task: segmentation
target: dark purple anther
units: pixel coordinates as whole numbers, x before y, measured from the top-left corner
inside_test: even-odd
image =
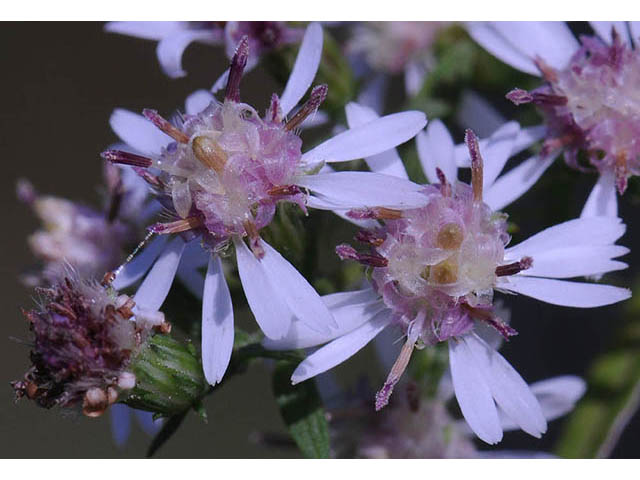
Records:
[[[328,91],[328,86],[324,84],[313,88],[309,99],[286,124],[285,128],[288,130],[292,130],[298,127],[307,117],[316,112],[319,107],[326,98]]]
[[[336,247],[336,252],[341,260],[349,259],[354,260],[364,265],[374,267],[386,267],[389,261],[385,258],[375,254],[368,254],[358,253],[352,246],[345,244],[341,244]]]
[[[242,75],[247,63],[249,52],[248,36],[244,35],[240,41],[237,47],[230,66],[228,79],[225,92],[225,100],[229,100],[235,102],[240,102],[240,83]]]
[[[471,174],[472,180],[471,180],[474,202],[478,203],[482,201],[483,177],[483,163],[481,154],[479,148],[478,138],[470,128],[465,131],[465,142],[468,148],[471,160]]]
[[[496,269],[496,276],[509,276],[517,274],[521,271],[529,269],[533,264],[533,259],[530,257],[523,257],[520,261],[509,264],[498,266]]]
[[[512,102],[516,105],[519,105],[529,103],[533,101],[533,95],[527,91],[522,89],[516,88],[506,94],[506,98]]]
[[[106,150],[100,154],[103,159],[112,163],[128,165],[145,168],[151,167],[152,163],[151,159],[142,156],[127,152],[118,150]]]
[[[179,143],[183,143],[185,144],[189,142],[189,136],[158,114],[157,111],[150,109],[143,109],[143,116],[153,123],[156,127]]]

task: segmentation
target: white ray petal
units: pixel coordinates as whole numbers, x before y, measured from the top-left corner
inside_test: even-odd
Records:
[[[509,122],[503,125],[490,136],[485,146],[480,146],[480,150],[483,157],[483,186],[484,190],[490,189],[501,172],[512,153],[520,128],[518,122]]]
[[[285,300],[291,311],[299,320],[311,328],[323,333],[329,333],[332,328],[338,327],[331,313],[317,292],[299,272],[278,252],[265,241],[261,239],[261,244],[265,252],[264,256],[260,261],[267,276],[270,280],[277,294]]]
[[[104,29],[107,32],[121,34],[151,40],[160,40],[168,35],[184,30],[188,28],[188,22],[172,21],[116,21],[105,24]]]
[[[613,304],[630,298],[631,294],[630,290],[613,286],[542,278],[521,276],[509,277],[509,283],[499,285],[500,288],[532,297],[550,304],[581,308],[590,308]]]
[[[468,345],[462,340],[451,339],[449,343],[449,357],[452,380],[456,398],[466,422],[478,437],[486,443],[495,444],[501,441],[503,435],[496,406],[490,389]]]
[[[201,41],[211,42],[213,35],[210,30],[185,30],[173,33],[162,38],[158,44],[156,50],[158,60],[165,74],[172,78],[178,78],[186,75],[186,73],[182,68],[182,57],[185,50],[192,42],[200,40]]]
[[[339,208],[350,209],[354,208],[377,207],[382,206],[392,208],[411,208],[425,205],[428,200],[426,196],[420,192],[423,187],[412,182],[388,175],[366,172],[345,171],[324,174],[310,175],[299,177],[295,180],[296,184],[313,192],[316,197],[320,197],[320,201],[316,203],[316,208],[321,208],[322,200],[326,201],[328,205],[335,205],[330,209]]]
[[[334,162],[348,161],[368,157],[391,149],[413,138],[428,123],[424,113],[415,111],[408,111],[381,117],[358,127],[349,129],[325,141],[308,152],[303,154],[302,159],[309,164],[313,164],[325,161],[329,163]]]
[[[629,21],[628,23],[631,37],[633,42],[636,49],[640,47],[640,21]]]
[[[301,362],[293,373],[291,380],[294,385],[326,371],[345,361],[364,347],[381,331],[388,326],[391,320],[389,310],[383,310],[372,319],[349,333],[334,340],[316,351]]]
[[[205,377],[210,385],[215,385],[221,381],[229,364],[233,347],[234,337],[234,319],[232,301],[224,275],[220,258],[216,255],[209,258],[204,289],[202,307],[202,363]]]
[[[263,265],[240,239],[234,239],[239,276],[242,284],[247,301],[258,324],[267,337],[275,339],[282,338],[288,331],[294,316],[284,299],[277,293],[268,276]]]
[[[161,131],[143,116],[124,109],[116,108],[110,118],[110,126],[119,138],[127,144],[143,154],[151,155],[160,154],[161,149],[173,141],[170,137]]]
[[[203,89],[201,89],[194,92],[188,96],[185,102],[185,110],[187,114],[191,115],[195,115],[201,112],[213,102],[215,98],[211,92]]]
[[[455,117],[457,124],[463,128],[469,128],[473,130],[479,138],[484,138],[490,135],[506,122],[502,114],[496,109],[494,105],[481,95],[470,89],[464,89],[461,98]]]
[[[570,220],[543,230],[517,245],[506,250],[505,254],[510,258],[519,258],[523,256],[531,256],[535,258],[536,254],[568,246],[576,247],[581,246],[604,246],[611,245],[624,234],[626,227],[618,217],[587,217]]]
[[[532,59],[540,57],[550,66],[557,69],[565,68],[573,55],[580,47],[578,42],[565,22],[553,21],[498,21],[490,23],[493,28],[516,48]]]
[[[424,173],[430,183],[435,184],[439,182],[436,172],[436,168],[440,168],[444,174],[449,183],[455,184],[457,177],[457,168],[454,157],[454,145],[453,140],[446,126],[438,119],[430,122],[426,130],[419,132],[416,138],[416,143],[418,155]]]
[[[211,93],[214,94],[218,93],[220,91],[225,88],[228,81],[228,79],[230,71],[231,70],[227,69],[218,78],[214,84],[211,89]]]
[[[629,253],[629,248],[616,245],[600,245],[598,246],[564,246],[539,252],[533,257],[533,266],[519,274],[525,276],[556,278],[568,278],[597,275],[627,268],[627,264],[612,259]],[[520,260],[513,257],[514,261]]]
[[[396,149],[393,148],[389,150],[370,157],[365,158],[366,163],[373,172],[396,176],[400,178],[409,179],[401,159]],[[354,128],[365,124],[380,117],[372,108],[354,102],[350,102],[345,108],[346,115],[349,128]]]
[[[328,306],[336,322],[337,327],[328,332],[319,332],[299,321],[294,321],[286,336],[279,340],[265,339],[262,344],[267,348],[274,350],[284,350],[314,347],[331,341],[352,331],[371,319],[385,307],[371,288],[361,291],[339,293],[323,297],[323,302]]]
[[[316,74],[320,63],[322,53],[323,41],[323,31],[319,24],[314,22],[308,26],[304,36],[294,65],[284,90],[280,99],[280,104],[282,111],[285,116],[295,107],[305,94],[311,85]]]
[[[483,193],[483,201],[494,210],[500,210],[513,202],[529,190],[552,163],[555,157],[551,156],[544,158],[534,156],[523,162],[519,165],[498,178],[490,188]]]
[[[185,243],[180,237],[176,237],[167,245],[158,258],[137,291],[133,299],[136,304],[136,308],[152,311],[158,311],[164,302],[168,294],[172,284],[185,247]]]
[[[476,335],[472,333],[462,337],[461,341],[466,344],[476,361],[477,367],[482,373],[496,403],[505,414],[524,431],[538,438],[546,431],[547,427],[546,421],[538,402],[527,384],[511,365],[496,351]]]
[[[581,213],[581,217],[603,216],[618,217],[617,195],[614,172],[610,171],[606,171],[600,175],[585,204]]]
[[[540,74],[532,59],[495,29],[489,22],[467,22],[467,28],[471,37],[485,49],[500,60],[517,69],[535,76],[539,76]]]
[[[169,237],[163,235],[155,238],[122,269],[118,274],[112,285],[114,289],[119,290],[126,288],[135,283],[144,276],[163,249]]]
[[[627,45],[631,46],[631,42],[628,33],[626,22],[622,21],[590,21],[589,23],[596,33],[606,44],[611,45],[612,43],[612,28],[615,28],[623,41],[627,43]]]
[[[306,207],[324,210],[330,210],[341,218],[362,228],[370,229],[375,228],[380,226],[379,221],[372,219],[356,219],[350,218],[346,213],[351,208],[342,204],[337,204],[318,197],[308,196],[306,200]]]

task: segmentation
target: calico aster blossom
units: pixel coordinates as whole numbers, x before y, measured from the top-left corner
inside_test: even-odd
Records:
[[[311,24],[307,30],[290,77],[281,98],[274,94],[265,116],[261,118],[254,108],[240,100],[239,83],[248,55],[248,39],[244,36],[231,63],[223,103],[217,102],[211,94],[200,92],[187,102],[187,114],[174,125],[153,111],[145,110],[144,118],[118,109],[111,118],[112,127],[137,153],[109,150],[102,155],[109,161],[134,166],[153,186],[172,221],[154,225],[150,230],[160,236],[141,255],[116,274],[114,285],[121,289],[135,282],[151,269],[134,297],[137,304],[149,308],[159,308],[166,297],[182,257],[196,269],[204,262],[208,264],[206,279],[195,275],[192,289],[203,297],[202,354],[205,375],[211,384],[219,383],[229,363],[233,342],[233,311],[230,295],[224,279],[220,257],[230,246],[234,245],[240,278],[249,304],[260,327],[269,338],[280,338],[286,334],[293,319],[298,318],[312,329],[328,333],[335,323],[328,309],[308,282],[274,249],[260,238],[259,231],[272,221],[278,202],[290,202],[299,206],[332,209],[337,206],[349,209],[377,206],[396,208],[421,205],[425,200],[418,186],[388,176],[364,172],[317,173],[325,162],[349,161],[384,151],[408,140],[424,127],[427,118],[421,112],[407,112],[387,116],[341,133],[304,153],[297,129],[315,111],[326,96],[326,85],[314,87],[308,101],[290,115],[313,81],[321,57],[322,31],[319,25]],[[161,237],[178,234],[165,248]]]
[[[379,75],[389,75],[404,74],[405,88],[410,95],[415,95],[421,87],[425,77],[434,62],[431,52],[431,48],[438,34],[445,28],[449,27],[450,22],[410,22],[359,22],[353,27],[350,39],[347,44],[347,52],[357,57],[361,56],[368,67]]]
[[[158,61],[166,74],[173,78],[185,76],[186,72],[182,68],[182,57],[185,50],[192,42],[196,42],[213,45],[223,45],[230,60],[233,56],[237,45],[243,36],[247,36],[251,55],[247,61],[247,70],[253,68],[264,54],[286,45],[300,42],[303,35],[303,29],[289,26],[284,22],[239,22],[235,21],[221,22],[144,22],[131,21],[127,22],[110,22],[105,25],[105,31],[158,41],[157,52]]]
[[[449,412],[446,405],[453,395],[453,390],[449,387],[451,378],[444,378],[439,387],[437,394],[431,398],[421,398],[412,383],[405,385],[401,395],[397,395],[387,409],[376,415],[366,415],[360,419],[364,430],[355,441],[358,456],[364,458],[476,458],[480,457],[499,458],[546,458],[551,457],[543,452],[527,451],[516,452],[496,450],[486,451],[478,450],[474,445],[472,432],[464,420],[456,420]],[[551,421],[564,415],[573,409],[576,403],[584,393],[586,386],[582,379],[572,376],[560,376],[533,383],[528,386],[539,403],[545,419]],[[509,420],[505,415],[500,414],[501,429],[506,432],[519,429],[518,425]],[[355,426],[348,422],[341,434],[347,438]]]
[[[545,168],[558,153],[563,152],[566,163],[582,171],[597,171],[599,178],[584,207],[582,216],[604,215],[617,216],[617,193],[624,194],[629,176],[640,174],[640,105],[637,86],[640,79],[640,54],[635,47],[640,39],[640,22],[591,22],[597,36],[582,36],[579,43],[564,22],[479,22],[469,24],[468,29],[474,39],[495,56],[521,71],[542,77],[544,84],[530,92],[520,89],[510,91],[506,97],[516,104],[533,103],[539,107],[546,120],[546,136],[541,154]],[[586,154],[586,165],[581,161],[580,152]]]
[[[493,307],[494,291],[519,293],[553,304],[581,308],[602,306],[628,299],[631,293],[624,288],[558,279],[595,275],[626,268],[626,264],[613,260],[629,251],[613,244],[626,230],[620,220],[612,217],[581,218],[551,227],[515,246],[507,248],[510,238],[506,230],[506,216],[483,201],[485,192],[492,192],[498,183],[495,179],[506,160],[494,162],[490,157],[485,170],[477,138],[468,130],[466,140],[471,160],[471,186],[457,181],[456,154],[452,141],[426,142],[421,150],[430,159],[425,172],[430,180],[435,176],[438,181],[424,187],[423,194],[429,199],[424,207],[401,210],[351,210],[350,217],[384,220],[361,231],[355,238],[369,248],[363,253],[346,244],[335,248],[340,258],[356,260],[370,268],[371,286],[360,291],[334,294],[323,297],[339,327],[329,336],[311,330],[300,322],[293,322],[286,336],[279,340],[266,339],[265,346],[276,349],[307,348],[328,343],[308,356],[293,373],[292,382],[298,383],[336,366],[354,354],[388,326],[397,325],[406,336],[406,341],[383,386],[376,396],[376,410],[383,408],[407,366],[414,348],[424,348],[443,341],[448,343],[451,374],[456,397],[467,423],[482,440],[492,444],[501,441],[502,431],[499,415],[500,410],[524,431],[538,437],[546,431],[546,422],[536,399],[522,378],[500,354],[476,333],[478,325],[490,325],[506,338],[518,333],[497,316]],[[427,132],[427,141],[447,131],[433,122]]]
[[[139,308],[134,316],[135,302],[127,295],[119,295],[95,282],[78,279],[77,274],[70,274],[50,288],[38,290],[42,296],[40,309],[24,312],[34,337],[31,359],[33,364],[22,379],[12,383],[17,399],[27,396],[41,407],[50,408],[56,406],[67,408],[81,406],[84,414],[90,417],[100,416],[108,407],[117,401],[121,393],[134,389],[137,378],[130,368],[130,361],[153,330],[166,331],[169,327],[161,312]]]

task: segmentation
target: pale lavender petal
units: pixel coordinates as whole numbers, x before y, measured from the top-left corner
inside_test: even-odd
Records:
[[[603,216],[618,217],[617,194],[615,180],[615,175],[613,171],[606,171],[600,175],[597,182],[591,192],[580,215],[582,217]]]
[[[341,208],[349,209],[370,207],[409,208],[422,206],[427,203],[428,199],[421,191],[423,186],[393,176],[366,172],[345,171],[324,174],[310,175],[297,178],[295,184],[308,189],[330,205],[336,206],[328,209]],[[317,202],[316,208],[321,208],[321,202]]]
[[[589,23],[599,37],[610,46],[612,42],[612,28],[615,28],[621,39],[631,46],[630,38],[627,33],[627,22],[621,21],[590,21]]]
[[[311,328],[323,333],[329,333],[332,328],[337,328],[337,324],[329,310],[317,292],[299,272],[296,268],[292,265],[265,241],[261,240],[261,245],[264,250],[264,256],[260,260],[264,271],[277,293],[287,304],[297,319],[304,323]]]
[[[193,42],[199,40],[211,43],[213,36],[212,31],[208,30],[185,30],[171,34],[163,38],[157,45],[156,53],[160,64],[165,74],[172,78],[178,78],[186,75],[186,73],[182,68],[182,55],[187,46]]]
[[[162,427],[163,423],[163,419],[158,419],[154,420],[152,412],[136,409],[132,409],[138,423],[146,434],[150,436],[153,436],[159,432]]]
[[[123,268],[118,274],[112,285],[114,289],[119,290],[126,288],[135,283],[144,276],[160,253],[162,252],[168,239],[168,236],[159,236],[154,239]]]
[[[628,23],[631,37],[636,48],[640,47],[640,21],[630,21]]]
[[[234,340],[234,318],[232,302],[228,287],[225,279],[220,258],[212,255],[209,259],[204,288],[202,307],[202,363],[205,377],[210,385],[215,385],[222,380],[230,361]]]
[[[367,123],[359,127],[349,129],[325,141],[308,152],[304,153],[302,157],[304,162],[311,164],[322,162],[338,162],[354,160],[371,156],[391,149],[413,138],[428,123],[424,113],[415,111],[408,111],[385,116]]]
[[[493,133],[488,139],[485,147],[479,147],[484,160],[483,167],[483,186],[484,190],[490,189],[501,172],[512,153],[520,128],[518,122],[510,122],[505,124]]]
[[[385,307],[373,290],[370,288],[355,292],[346,292],[329,295],[322,297],[323,302],[330,309],[337,326],[329,331],[320,332],[299,321],[294,321],[284,338],[276,340],[266,338],[262,344],[267,348],[273,350],[283,350],[305,348],[321,345],[353,331],[364,323],[370,320]]]
[[[104,30],[107,32],[121,34],[151,40],[160,40],[168,35],[184,30],[188,28],[188,22],[172,21],[117,21],[105,23]]]
[[[138,151],[144,154],[158,155],[163,147],[165,147],[172,142],[171,138],[156,127],[148,120],[141,115],[129,111],[124,109],[116,108],[110,118],[110,125],[113,130],[120,138],[124,142]]]
[[[629,253],[629,248],[615,245],[581,246],[568,246],[560,245],[556,248],[538,252],[533,258],[533,266],[519,274],[525,276],[555,278],[568,278],[597,275],[627,268],[627,264],[612,259]],[[514,258],[507,256],[516,262],[520,258]]]
[[[510,22],[504,21],[490,22],[494,29],[520,51],[532,59],[540,57],[550,66],[557,69],[562,69],[566,67],[572,57],[580,47],[578,42],[565,22],[553,21],[514,21]]]
[[[364,105],[373,109],[376,113],[381,114],[384,109],[384,100],[386,97],[385,92],[387,88],[388,80],[387,76],[383,74],[374,74],[370,80],[366,81],[358,97],[358,103]]]
[[[574,247],[581,246],[606,246],[611,245],[624,234],[626,227],[618,217],[587,217],[570,220],[543,230],[517,245],[506,250],[505,254],[509,258],[520,258],[524,256],[531,256],[535,258],[537,254],[569,245]]]
[[[474,333],[463,336],[461,339],[467,346],[476,362],[477,367],[485,378],[495,402],[506,415],[524,431],[538,438],[547,431],[547,424],[538,401],[527,384],[511,365],[496,351]]]
[[[296,60],[284,90],[280,99],[280,104],[282,111],[285,116],[295,107],[305,94],[313,82],[319,66],[322,53],[323,41],[323,32],[320,24],[314,22],[308,26],[301,44]]]
[[[350,209],[350,207],[343,204],[337,204],[318,197],[308,196],[306,200],[306,207],[324,210],[330,210],[341,218],[362,228],[369,229],[375,228],[381,226],[375,219],[354,219],[348,216],[347,213]]]
[[[494,210],[500,210],[513,202],[529,190],[537,181],[540,177],[553,162],[555,156],[549,156],[545,158],[534,156],[523,162],[519,165],[498,178],[490,188],[484,192],[483,197],[484,202]]]
[[[116,403],[111,406],[109,410],[110,412],[110,423],[112,438],[117,447],[120,448],[124,447],[131,433],[131,414],[130,407],[124,404]]]
[[[210,254],[204,251],[198,239],[188,243],[183,254],[180,264],[177,271],[177,275],[179,279],[188,290],[198,299],[202,299],[205,278],[202,273],[198,270],[206,266],[210,258]]]
[[[613,304],[630,298],[631,293],[628,289],[605,285],[533,277],[517,276],[509,277],[509,284],[499,284],[500,288],[532,297],[550,304],[581,308],[590,308]]]
[[[474,356],[466,342],[454,338],[449,341],[449,355],[451,374],[455,395],[465,420],[477,436],[486,443],[495,444],[501,441],[503,434],[498,415],[497,409],[489,386]]]
[[[532,59],[494,28],[490,22],[467,22],[467,29],[472,38],[495,57],[517,69],[529,74],[539,76],[540,74]]]
[[[187,97],[185,104],[185,109],[187,114],[191,115],[195,115],[201,112],[213,102],[215,98],[211,92],[203,89],[201,89],[194,92]]]
[[[410,96],[415,96],[421,89],[425,79],[427,72],[422,62],[410,61],[406,65],[404,75],[404,80],[406,92]]]
[[[502,125],[506,122],[503,116],[496,110],[492,104],[480,95],[473,91],[468,89],[463,91],[459,106],[456,115],[456,121],[461,127],[472,129],[479,137],[483,138],[489,136]]]
[[[451,136],[445,125],[438,119],[430,122],[425,132],[420,131],[416,137],[417,152],[424,172],[430,183],[435,184],[440,182],[436,173],[436,168],[439,168],[445,175],[447,181],[454,184],[457,179],[457,168],[454,157],[454,144]]]
[[[220,76],[216,81],[212,87],[211,90],[212,94],[215,94],[225,88],[228,81],[229,74],[230,70],[226,69]]]
[[[367,345],[378,333],[388,326],[391,321],[390,311],[384,309],[372,319],[351,332],[332,341],[309,356],[299,364],[293,373],[291,380],[294,385],[326,371],[345,361]]]
[[[396,176],[400,178],[409,179],[401,159],[396,149],[393,148],[389,150],[370,157],[365,158],[366,163],[373,172]],[[348,124],[351,129],[365,124],[380,117],[372,108],[354,102],[350,102],[345,108],[346,115]]]
[[[153,311],[158,311],[164,302],[168,294],[174,279],[183,252],[185,247],[185,242],[179,237],[175,237],[167,246],[156,261],[137,291],[133,299],[136,304],[136,308]]]
[[[258,324],[267,337],[275,339],[282,338],[288,331],[294,316],[286,302],[271,283],[263,265],[249,249],[243,241],[235,238],[234,242],[239,275],[248,303]]]

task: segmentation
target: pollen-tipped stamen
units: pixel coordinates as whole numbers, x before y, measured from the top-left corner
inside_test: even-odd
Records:
[[[225,100],[236,102],[240,102],[240,83],[243,72],[246,66],[249,54],[248,36],[244,35],[241,39],[237,47],[230,66],[228,79],[225,91]]]
[[[183,143],[185,144],[189,142],[189,136],[183,132],[167,120],[160,116],[157,111],[150,109],[143,109],[143,116],[153,123],[156,127],[179,143]]]
[[[198,228],[202,225],[202,219],[199,217],[190,217],[178,220],[173,222],[165,223],[157,223],[149,227],[149,232],[160,234],[171,234],[178,233]]]
[[[152,164],[152,160],[146,157],[131,153],[119,150],[106,150],[100,154],[103,159],[112,163],[117,164],[129,165],[144,168],[149,168]]]
[[[243,226],[247,235],[249,239],[249,246],[256,258],[260,259],[264,257],[265,252],[260,242],[260,237],[259,232],[255,224],[251,220],[247,220],[243,222]]]
[[[496,276],[509,276],[514,275],[524,270],[531,268],[533,264],[533,260],[531,257],[525,256],[520,261],[509,264],[499,266],[495,269]]]
[[[305,119],[317,111],[317,110],[326,98],[328,91],[328,86],[325,84],[314,87],[308,100],[285,125],[286,130],[290,131],[300,126]]]
[[[479,147],[478,139],[474,132],[470,129],[465,130],[465,140],[471,159],[471,182],[474,202],[478,203],[482,202],[483,180],[483,162]]]
[[[346,215],[350,218],[355,219],[368,219],[391,220],[396,220],[402,218],[403,214],[402,211],[385,207],[373,207],[375,208],[354,209],[348,211]]]
[[[354,248],[347,244],[342,244],[337,246],[335,250],[340,259],[343,260],[347,259],[354,260],[366,266],[377,267],[386,267],[388,264],[388,260],[380,255],[374,254],[359,253]]]
[[[411,357],[418,335],[421,330],[425,315],[424,311],[421,311],[415,321],[410,325],[407,338],[395,362],[392,367],[382,388],[376,393],[375,400],[375,410],[379,411],[387,405],[394,388],[401,378],[407,367]]]

